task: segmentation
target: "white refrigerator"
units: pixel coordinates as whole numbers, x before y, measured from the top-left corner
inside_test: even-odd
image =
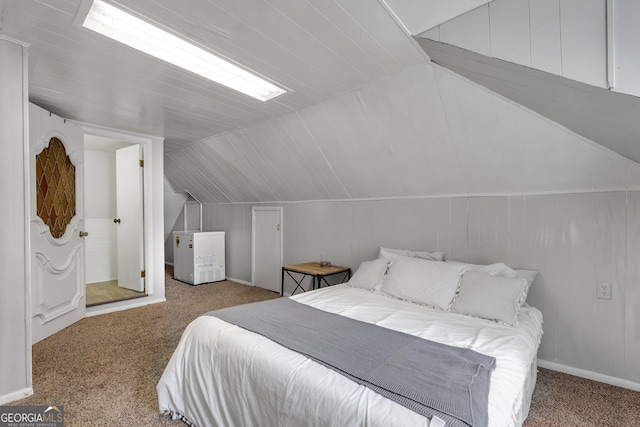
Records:
[[[193,285],[226,280],[225,265],[225,232],[218,231],[212,232],[185,231],[173,233],[174,263],[174,279]]]

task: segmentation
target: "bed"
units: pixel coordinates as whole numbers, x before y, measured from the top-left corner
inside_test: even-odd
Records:
[[[465,348],[495,358],[495,368],[491,373],[487,413],[489,426],[520,426],[526,418],[536,378],[536,355],[542,332],[542,316],[539,310],[526,304],[526,293],[534,278],[502,277],[505,269],[461,263],[446,263],[433,260],[408,261],[408,257],[364,262],[348,284],[337,285],[289,297],[296,302],[324,311],[451,346]],[[391,400],[331,369],[256,333],[206,314],[194,320],[186,329],[157,386],[160,413],[196,426],[425,426],[436,427],[442,425]],[[499,301],[499,319],[487,319],[487,312],[506,288],[515,284],[523,287],[518,292],[508,289],[511,298],[508,302]],[[454,286],[449,284],[454,294],[444,308],[437,306],[437,298],[447,301],[440,289],[452,274],[459,277]],[[424,278],[438,287],[431,289],[428,304],[424,304]],[[467,304],[482,289],[480,308]],[[416,295],[405,289],[416,284],[421,282]],[[442,274],[445,264],[448,272]]]

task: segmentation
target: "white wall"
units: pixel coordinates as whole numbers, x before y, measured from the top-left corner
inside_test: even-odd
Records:
[[[91,219],[104,219],[109,218],[113,220],[117,214],[116,183],[116,167],[115,152],[111,152],[94,150],[85,150],[85,162],[87,173],[85,179],[85,206],[86,218]]]
[[[164,167],[164,138],[151,137],[151,142],[145,150],[145,158],[152,158],[153,163],[145,171],[144,180],[152,182],[150,195],[145,192],[145,206],[151,206],[152,213],[149,217],[145,216],[145,220],[150,217],[151,223],[145,222],[145,237],[149,242],[146,248],[147,252],[148,266],[151,271],[152,275],[147,274],[147,285],[152,292],[150,302],[159,302],[165,300],[164,228],[164,177],[163,173]]]
[[[527,301],[542,310],[544,317],[544,331],[539,358],[557,365],[633,382],[640,386],[640,343],[637,339],[640,333],[640,269],[636,260],[640,258],[640,191],[614,191],[540,195],[416,198],[378,200],[284,203],[284,241],[285,265],[320,260],[322,251],[333,264],[357,267],[361,261],[376,258],[378,246],[445,251],[446,258],[477,263],[504,262],[513,267],[532,269],[540,271]],[[251,282],[251,204],[211,204],[204,207],[204,229],[227,231],[227,277]],[[598,280],[613,284],[613,300],[595,299],[595,287]],[[293,282],[287,282],[285,292],[291,292]]]
[[[602,88],[609,88],[609,84],[613,85],[612,91],[640,96],[640,61],[637,47],[640,34],[640,5],[637,0],[614,0],[613,19],[608,22],[606,0],[496,0],[419,35],[489,56],[530,67]],[[608,24],[613,35],[613,40],[607,40]],[[608,69],[614,75],[608,77]]]
[[[529,2],[528,0],[495,0],[487,4],[428,31],[420,36],[455,45],[472,51],[559,75],[599,87],[607,87],[606,14],[605,0],[546,0]]]
[[[615,80],[614,90],[624,93],[640,96],[640,57],[638,53],[638,41],[640,38],[640,3],[636,0],[615,0],[614,5],[614,30],[615,62],[614,66],[615,72]]]
[[[27,254],[27,226],[26,222],[28,197],[25,192],[25,185],[32,185],[25,181],[25,147],[29,147],[26,137],[27,117],[26,113],[27,99],[26,47],[0,38],[0,87],[2,91],[0,98],[0,179],[0,196],[3,205],[0,211],[0,221],[4,227],[3,239],[0,243],[0,270],[3,276],[0,288],[0,404],[21,398],[32,393],[31,368],[31,345],[29,301],[30,291],[28,284],[29,270]]]
[[[108,281],[117,279],[117,228],[113,221],[117,214],[116,183],[116,167],[115,152],[110,152],[94,150],[85,150],[85,228],[89,235],[85,242],[85,276],[86,283],[94,283]]]
[[[182,216],[184,204],[188,198],[187,194],[174,192],[167,180],[164,179],[163,189],[164,201],[163,212],[164,210],[164,234],[165,244],[164,242],[165,251],[164,260],[168,263],[173,263],[173,239],[172,232],[175,230],[183,230],[181,224],[183,224]]]

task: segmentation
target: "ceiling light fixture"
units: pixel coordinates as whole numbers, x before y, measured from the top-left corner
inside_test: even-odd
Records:
[[[189,71],[260,100],[267,101],[287,91],[215,55],[147,22],[101,0],[94,0],[85,19],[81,25],[86,28]]]

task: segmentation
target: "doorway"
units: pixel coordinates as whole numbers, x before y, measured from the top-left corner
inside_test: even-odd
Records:
[[[281,277],[283,262],[283,211],[282,207],[252,207],[252,285],[280,293],[281,283]]]
[[[143,175],[142,171],[143,147],[138,143],[91,134],[85,134],[85,189],[86,231],[89,233],[85,242],[85,260],[86,303],[87,307],[147,296],[144,280],[144,248]]]

